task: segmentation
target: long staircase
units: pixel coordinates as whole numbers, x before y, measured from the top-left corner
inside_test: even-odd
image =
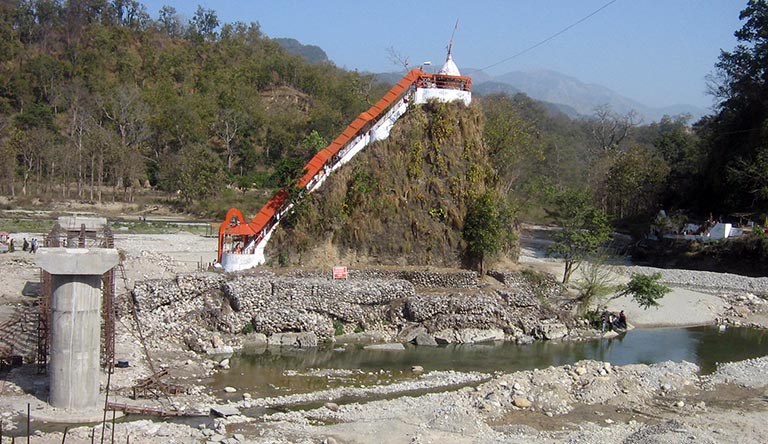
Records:
[[[218,245],[218,261],[226,271],[237,271],[251,268],[265,262],[264,250],[268,241],[284,216],[292,210],[295,201],[319,188],[330,174],[348,162],[358,153],[373,142],[386,139],[397,120],[405,114],[411,104],[423,104],[429,100],[452,101],[459,100],[468,105],[471,101],[471,78],[460,75],[449,52],[446,63],[438,74],[429,74],[419,69],[412,69],[375,104],[356,118],[334,141],[314,156],[304,168],[303,175],[296,185],[297,191],[292,193],[285,189],[280,190],[264,206],[251,221],[247,222],[240,211],[235,208],[230,209],[219,228]]]

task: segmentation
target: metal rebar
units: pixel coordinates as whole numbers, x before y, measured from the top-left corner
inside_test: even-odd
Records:
[[[31,425],[31,406],[29,402],[27,405],[27,444],[31,443],[30,442],[30,435],[31,429],[30,431]]]
[[[114,444],[115,432],[115,426],[116,410],[113,409],[112,412],[113,412],[112,416],[112,420],[111,439],[111,444]]]
[[[61,443],[64,444],[65,444],[65,442],[69,427],[67,426],[66,426],[63,434]]]
[[[104,430],[106,421],[106,417],[108,408],[109,392],[111,377],[113,370],[113,362],[111,362],[108,371],[108,376],[106,388],[105,400],[103,416],[102,424],[101,437],[100,443],[103,444],[104,442]]]

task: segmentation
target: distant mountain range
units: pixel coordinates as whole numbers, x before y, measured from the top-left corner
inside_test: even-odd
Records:
[[[592,115],[596,107],[607,104],[615,111],[623,114],[633,110],[642,116],[645,122],[657,121],[665,115],[674,115],[689,113],[696,119],[706,114],[707,110],[693,105],[683,104],[661,107],[652,107],[628,98],[604,86],[595,84],[589,84],[572,77],[551,70],[519,71],[511,72],[495,77],[491,77],[481,71],[466,69],[467,75],[472,76],[478,93],[482,94],[484,90],[499,88],[498,84],[511,86],[535,99],[553,103],[567,105],[580,114],[587,116]]]
[[[534,99],[541,101],[549,110],[561,112],[573,118],[593,116],[595,108],[607,104],[617,113],[625,114],[633,110],[638,113],[645,123],[659,120],[665,115],[691,114],[694,121],[708,113],[707,109],[687,104],[682,104],[663,107],[652,107],[628,98],[602,85],[591,84],[555,71],[548,70],[516,71],[496,76],[492,76],[480,70],[468,68],[461,72],[473,78],[473,92],[482,95],[501,93],[512,95],[522,92]],[[290,53],[301,56],[310,63],[329,63],[327,55],[320,47],[313,45],[305,45],[292,38],[275,38],[274,40]],[[393,84],[401,79],[403,72],[376,73],[380,80]]]
[[[628,98],[604,86],[582,82],[578,79],[551,70],[517,71],[497,76],[491,76],[481,70],[463,69],[462,74],[471,76],[473,80],[473,92],[482,95],[501,93],[512,95],[521,92],[544,103],[549,109],[557,110],[573,118],[592,116],[596,107],[608,104],[616,113],[624,114],[633,110],[641,116],[644,123],[660,120],[664,115],[677,115],[687,113],[692,115],[694,121],[708,112],[706,109],[692,105],[682,104],[665,107],[652,107]],[[376,75],[382,80],[392,83],[399,80],[401,73],[383,73]]]

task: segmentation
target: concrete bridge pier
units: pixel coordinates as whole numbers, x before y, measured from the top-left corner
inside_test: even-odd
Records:
[[[102,299],[101,278],[104,273],[117,265],[119,258],[117,249],[93,248],[41,248],[36,255],[36,264],[51,275],[51,309],[49,375],[49,402],[52,407],[73,411],[81,411],[99,408],[100,356],[100,332]]]

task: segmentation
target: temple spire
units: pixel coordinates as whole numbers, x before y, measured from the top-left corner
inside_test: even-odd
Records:
[[[448,50],[446,59],[445,63],[439,71],[438,73],[441,74],[459,76],[461,75],[459,70],[452,58],[452,50],[455,33],[458,28],[458,19],[457,19],[447,50]]]

